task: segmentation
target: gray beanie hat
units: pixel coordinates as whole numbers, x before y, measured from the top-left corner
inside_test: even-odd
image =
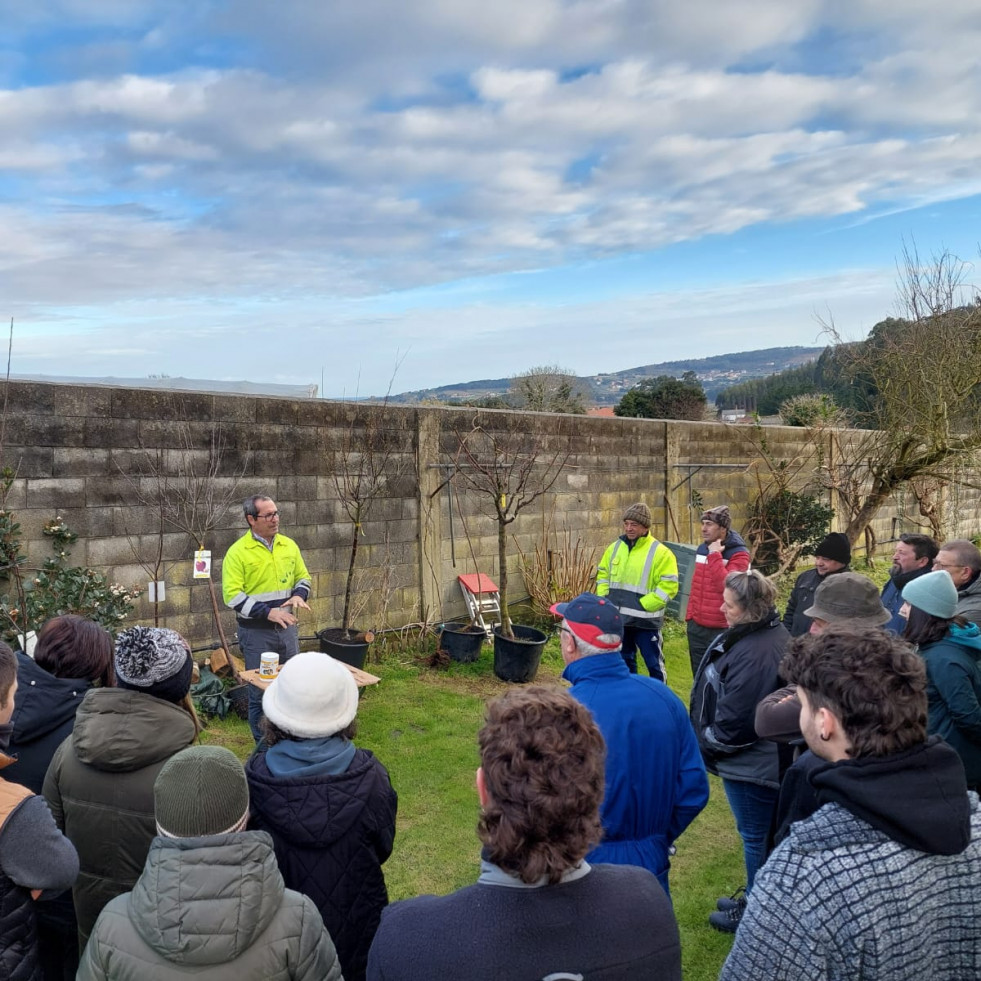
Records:
[[[728,530],[731,528],[731,518],[730,511],[727,505],[722,505],[707,509],[702,514],[700,520],[709,520]]]
[[[812,606],[803,611],[806,616],[832,623],[844,623],[860,626],[874,627],[883,625],[891,619],[891,614],[882,604],[878,588],[870,579],[857,573],[839,572],[828,576],[816,589]]]
[[[633,521],[649,529],[652,523],[652,518],[650,509],[644,502],[638,502],[627,508],[623,514],[622,521]]]
[[[914,607],[940,619],[949,620],[955,616],[958,599],[957,589],[948,573],[942,569],[918,577],[906,584],[902,591],[902,598]]]
[[[224,834],[244,829],[248,815],[249,803],[248,786],[243,766],[234,754],[225,747],[205,745],[189,747],[175,754],[164,764],[154,783],[155,815],[158,833],[166,837],[185,838]]]
[[[284,664],[276,677],[266,690],[262,700],[263,713],[272,724],[292,736],[303,739],[329,737],[345,729],[355,718],[358,705],[358,689],[353,676],[347,666],[324,653],[316,652],[303,652],[292,657]]]
[[[188,644],[177,632],[166,628],[135,626],[122,632],[117,636],[114,658],[114,664],[118,687],[140,691],[172,701],[180,701],[189,689],[193,663]]]

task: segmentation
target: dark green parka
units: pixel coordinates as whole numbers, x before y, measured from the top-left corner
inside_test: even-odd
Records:
[[[114,688],[96,688],[86,694],[78,710],[73,732],[58,748],[45,777],[44,793],[56,822],[78,851],[81,871],[73,891],[82,948],[101,910],[114,897],[133,888],[143,868],[155,830],[153,787],[157,775],[168,758],[192,743],[196,735],[195,724],[184,708],[144,693]]]

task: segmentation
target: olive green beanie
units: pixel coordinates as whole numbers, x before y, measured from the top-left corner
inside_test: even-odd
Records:
[[[188,747],[169,759],[160,771],[154,784],[155,815],[158,833],[164,837],[183,838],[218,835],[243,830],[248,816],[249,800],[248,786],[242,764],[232,752],[224,747],[206,745]]]

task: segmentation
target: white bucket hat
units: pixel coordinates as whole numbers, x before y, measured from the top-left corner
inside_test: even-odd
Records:
[[[347,727],[356,716],[358,703],[358,692],[355,680],[346,666],[328,655],[320,652],[303,652],[289,659],[282,667],[277,676],[264,693],[262,704],[264,714],[270,722],[288,734],[301,738],[321,738],[334,735]]]

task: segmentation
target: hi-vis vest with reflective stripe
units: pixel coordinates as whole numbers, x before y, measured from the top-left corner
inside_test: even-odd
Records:
[[[311,582],[298,546],[292,539],[280,534],[275,535],[272,549],[257,541],[250,530],[235,542],[226,553],[222,565],[223,598],[226,605],[234,610],[239,617],[248,618],[255,616],[257,606],[263,613],[267,606],[279,606],[295,592],[301,592],[305,600],[310,592]]]
[[[647,622],[654,626],[662,619],[666,605],[677,594],[679,586],[676,560],[672,551],[649,535],[637,540],[631,549],[620,537],[606,550],[598,568],[597,579],[597,595],[607,596],[619,609],[626,622],[635,621]]]

